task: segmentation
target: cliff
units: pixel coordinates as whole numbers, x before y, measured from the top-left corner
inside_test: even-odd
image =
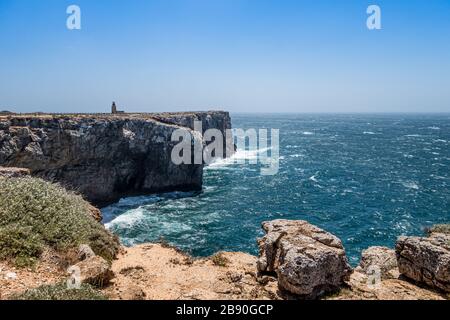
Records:
[[[128,195],[179,190],[199,190],[202,186],[203,165],[188,164],[176,165],[171,162],[171,149],[177,142],[170,141],[173,131],[179,129],[192,130],[194,120],[202,121],[203,129],[215,128],[224,132],[232,126],[228,112],[209,112],[107,115],[109,114],[83,115],[14,115],[0,116],[0,166],[28,168],[32,175],[60,183],[83,194],[86,199],[98,205],[107,204]]]

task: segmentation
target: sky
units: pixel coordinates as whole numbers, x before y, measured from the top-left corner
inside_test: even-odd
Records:
[[[0,108],[18,112],[109,112],[112,101],[116,101],[119,108],[131,112],[141,112],[221,109],[236,112],[450,112],[450,0],[370,0],[94,0],[0,0]],[[74,4],[81,8],[81,30],[70,30],[66,27],[67,7]],[[381,10],[381,30],[369,30],[366,25],[368,5],[377,4]]]

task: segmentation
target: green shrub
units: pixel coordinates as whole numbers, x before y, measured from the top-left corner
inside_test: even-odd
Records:
[[[214,254],[211,258],[212,261],[214,265],[224,267],[228,266],[229,262],[230,263],[229,259],[225,257],[225,255],[221,252]]]
[[[12,224],[4,227],[0,227],[0,259],[13,258],[16,265],[19,266],[26,266],[34,264],[35,260],[41,253],[43,248],[42,245],[42,238],[38,235],[32,232],[32,228],[28,227],[23,227],[16,224]]]
[[[22,178],[0,178],[0,259],[10,258],[20,265],[27,261],[31,263],[38,258],[43,248],[47,246],[62,252],[82,244],[89,244],[95,253],[110,261],[117,254],[119,246],[117,238],[110,233],[90,215],[87,202],[83,200],[81,196],[66,190],[58,184],[53,184],[37,178],[26,177]]]
[[[68,289],[66,284],[67,283],[63,282],[55,285],[46,285],[33,289],[28,290],[21,294],[13,296],[8,299],[13,300],[65,300],[63,301],[72,300],[105,300],[107,299],[100,291],[96,290],[91,286],[87,284],[82,284],[79,289]]]

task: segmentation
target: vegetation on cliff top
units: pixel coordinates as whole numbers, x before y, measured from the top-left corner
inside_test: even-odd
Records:
[[[45,247],[49,247],[61,252],[74,248],[81,244],[89,244],[96,254],[110,261],[117,254],[119,246],[118,240],[90,215],[87,201],[83,200],[81,196],[66,190],[58,184],[53,184],[38,178],[24,177],[22,178],[0,178],[0,259],[10,259],[18,266],[25,266],[32,265],[39,257]]]
[[[87,284],[82,284],[79,289],[68,289],[66,283],[63,282],[55,285],[44,285],[37,288],[28,290],[23,293],[11,297],[10,300],[61,300],[65,301],[70,300],[106,300],[107,298],[99,291],[95,289],[91,286]]]

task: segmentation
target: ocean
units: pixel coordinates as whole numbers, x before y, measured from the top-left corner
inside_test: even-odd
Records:
[[[257,151],[238,150],[233,158],[219,161],[204,169],[204,187],[202,192],[181,192],[126,198],[117,203],[102,209],[105,225],[120,237],[125,246],[163,239],[195,256],[207,256],[221,250],[258,254],[256,239],[263,235],[260,222],[276,219],[299,219],[306,220],[340,237],[353,266],[359,262],[361,251],[371,246],[394,246],[399,235],[423,235],[426,227],[450,221],[450,114],[266,114],[262,115],[231,114],[233,127],[245,129],[275,128],[280,130],[279,173],[272,176],[260,175],[260,165],[235,163],[234,159],[258,157]]]

